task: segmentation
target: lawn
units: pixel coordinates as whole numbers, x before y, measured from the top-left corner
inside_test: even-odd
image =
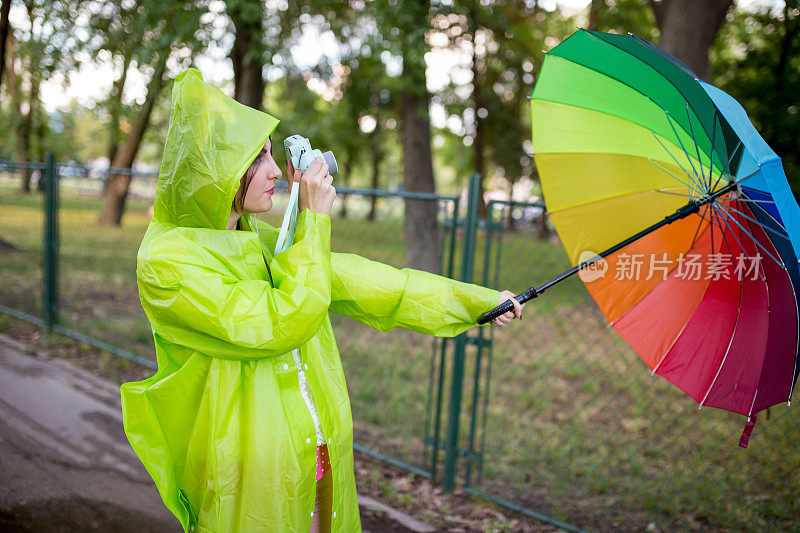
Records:
[[[693,401],[663,379],[651,376],[642,362],[606,324],[579,281],[572,278],[527,305],[524,321],[508,328],[486,330],[493,339],[492,358],[483,357],[478,405],[481,409],[489,371],[486,417],[476,420],[474,449],[484,440],[483,476],[471,471],[472,487],[568,522],[596,530],[643,530],[651,523],[660,529],[753,529],[784,530],[796,528],[800,509],[800,458],[793,441],[799,434],[797,412],[780,405],[760,417],[747,451],[736,446],[745,419],[713,408],[698,410]],[[96,197],[62,190],[59,279],[61,324],[152,359],[152,333],[139,305],[135,282],[135,252],[147,225],[149,203],[135,199],[130,202],[122,227],[101,227],[94,222],[100,204]],[[430,337],[409,332],[378,333],[345,317],[333,315],[334,326],[348,379],[358,443],[424,468],[423,445],[433,349]],[[14,181],[0,179],[0,303],[37,316],[40,310],[42,212],[40,195],[19,195]],[[348,218],[335,217],[332,249],[356,253],[397,266],[403,266],[402,203],[383,199],[378,221],[363,222],[366,201],[351,200]],[[570,267],[559,243],[540,239],[533,230],[524,230],[503,235],[498,286],[520,291]],[[468,447],[476,348],[468,348],[461,430],[463,447]],[[486,242],[485,232],[479,232],[475,279],[482,280]],[[489,262],[494,279],[494,255]]]

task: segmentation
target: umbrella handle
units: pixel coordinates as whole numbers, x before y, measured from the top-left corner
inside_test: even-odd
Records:
[[[499,316],[514,310],[515,307],[511,301],[507,300],[489,311],[483,314],[478,318],[477,323],[481,325],[493,320]],[[531,287],[528,290],[513,297],[520,303],[524,303],[538,296],[538,293],[535,288]]]

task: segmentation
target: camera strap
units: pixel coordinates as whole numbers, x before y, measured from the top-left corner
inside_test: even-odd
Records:
[[[274,255],[277,255],[282,252],[287,248],[292,245],[295,232],[298,206],[299,188],[299,182],[293,182],[291,186],[288,204],[284,215],[275,250]]]

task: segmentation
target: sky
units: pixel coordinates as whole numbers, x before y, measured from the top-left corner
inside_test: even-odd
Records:
[[[86,60],[79,71],[72,73],[67,80],[60,74],[44,83],[41,89],[41,97],[45,109],[50,112],[60,107],[65,107],[73,99],[84,105],[90,105],[105,98],[109,93],[115,74],[111,64],[108,60],[96,62]],[[231,62],[226,57],[227,50],[213,48],[195,61],[206,81],[218,86],[228,93],[233,93],[230,81],[233,77]],[[456,68],[461,60],[456,54],[444,52],[433,52],[426,57],[428,64],[428,86],[431,91],[435,91],[448,82],[451,74],[463,69]],[[321,34],[317,31],[309,30],[304,35],[297,49],[301,49],[308,65],[314,65],[326,50],[335,49],[335,43],[331,34]],[[147,80],[132,69],[129,73],[125,91],[127,101],[142,103],[146,94],[145,87]],[[586,0],[541,0],[540,5],[551,10],[557,5],[567,12],[574,12],[585,10],[590,2]],[[772,5],[776,7],[784,5],[781,0],[738,0],[737,5],[746,8],[757,5]],[[12,15],[12,21],[25,16],[20,9]],[[221,11],[224,6],[218,5],[215,11]]]

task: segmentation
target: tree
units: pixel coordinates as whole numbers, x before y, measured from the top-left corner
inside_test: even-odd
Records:
[[[658,42],[658,29],[650,0],[593,0],[590,6],[588,29],[605,32],[624,34],[629,32],[651,42]]]
[[[754,12],[736,10],[729,18],[714,46],[712,68],[714,83],[737,99],[744,107],[755,126],[773,150],[781,157],[790,184],[796,195],[800,194],[800,153],[797,148],[800,137],[800,0],[787,0],[782,9],[774,9],[770,6],[764,6]]]
[[[66,75],[76,66],[73,57],[78,42],[74,35],[74,20],[67,15],[75,7],[74,3],[66,0],[57,3],[44,0],[23,0],[23,4],[27,25],[16,28],[14,41],[16,45],[14,51],[16,62],[21,68],[12,75],[15,79],[10,80],[12,99],[16,100],[14,112],[20,117],[16,124],[17,142],[17,158],[22,161],[31,161],[42,158],[44,150],[42,141],[48,130],[48,117],[44,114],[39,95],[41,83],[58,71]],[[30,192],[30,171],[21,168],[21,192]]]
[[[734,0],[649,0],[660,32],[659,46],[682,61],[702,79],[708,81],[710,76],[709,50]]]
[[[430,119],[428,110],[430,99],[426,84],[426,69],[425,54],[431,49],[425,39],[429,28],[430,4],[429,0],[408,0],[400,4],[390,1],[390,8],[396,16],[401,56],[403,61],[402,74],[403,82],[399,89],[401,136],[403,151],[403,182],[405,191],[434,193],[435,189],[432,160]],[[438,205],[435,201],[417,200],[406,200],[405,212],[406,261],[409,266],[435,273],[440,271],[440,241],[437,218]]]
[[[546,11],[535,2],[530,4],[501,0],[477,4],[465,0],[454,4],[452,13],[440,13],[433,21],[437,41],[443,41],[440,36],[446,36],[448,48],[457,52],[469,51],[472,83],[465,88],[464,84],[453,82],[435,97],[444,105],[450,119],[463,127],[450,129],[472,152],[472,171],[480,171],[486,188],[503,187],[511,197],[515,185],[520,179],[535,177],[534,161],[530,154],[530,127],[529,98],[544,57],[542,50],[553,46],[574,30],[574,21],[557,11]],[[458,160],[458,155],[454,152],[450,158]],[[450,149],[452,143],[445,143],[445,148]]]
[[[10,23],[9,19],[10,13],[11,0],[3,0],[0,9],[0,87],[2,83],[6,60],[6,49],[8,38],[10,31]]]
[[[156,101],[164,85],[164,75],[166,70],[167,54],[162,52],[158,60],[147,88],[147,95],[144,103],[139,111],[123,144],[116,150],[114,159],[110,163],[112,169],[131,169],[146,129],[149,123],[150,117]],[[107,183],[104,195],[104,203],[98,218],[99,223],[109,225],[120,225],[123,217],[128,191],[132,180],[132,175],[127,172],[116,172],[112,170],[106,178]]]
[[[117,148],[113,148],[114,158],[110,161],[111,169],[131,169],[148,126],[154,106],[166,83],[165,76],[169,59],[176,61],[181,69],[191,64],[192,59],[208,42],[200,37],[209,31],[203,21],[208,5],[206,1],[166,2],[150,0],[138,4],[136,8],[136,23],[134,30],[139,38],[135,51],[129,52],[137,61],[138,66],[150,74],[145,100],[136,113],[124,142]],[[107,177],[103,206],[98,216],[98,224],[121,225],[129,187],[132,179],[130,172],[112,172]],[[116,17],[124,13],[124,8],[111,15]]]
[[[345,109],[345,113],[349,118],[349,134],[344,138],[350,157],[355,158],[361,155],[367,159],[370,177],[369,188],[377,190],[380,186],[381,166],[388,152],[384,146],[387,136],[391,131],[390,125],[395,122],[392,111],[392,91],[386,89],[392,82],[387,75],[385,66],[377,55],[372,53],[369,46],[366,53],[349,59],[347,68],[349,72],[340,105]],[[366,219],[371,222],[376,218],[378,197],[373,195],[370,200],[371,206]],[[364,124],[362,133],[361,120]]]
[[[226,7],[227,13],[233,24],[234,32],[234,42],[229,55],[233,63],[235,91],[234,98],[240,102],[256,109],[261,109],[266,84],[262,74],[262,70],[265,63],[263,55],[264,51],[263,41],[265,12],[261,0],[226,0]]]

